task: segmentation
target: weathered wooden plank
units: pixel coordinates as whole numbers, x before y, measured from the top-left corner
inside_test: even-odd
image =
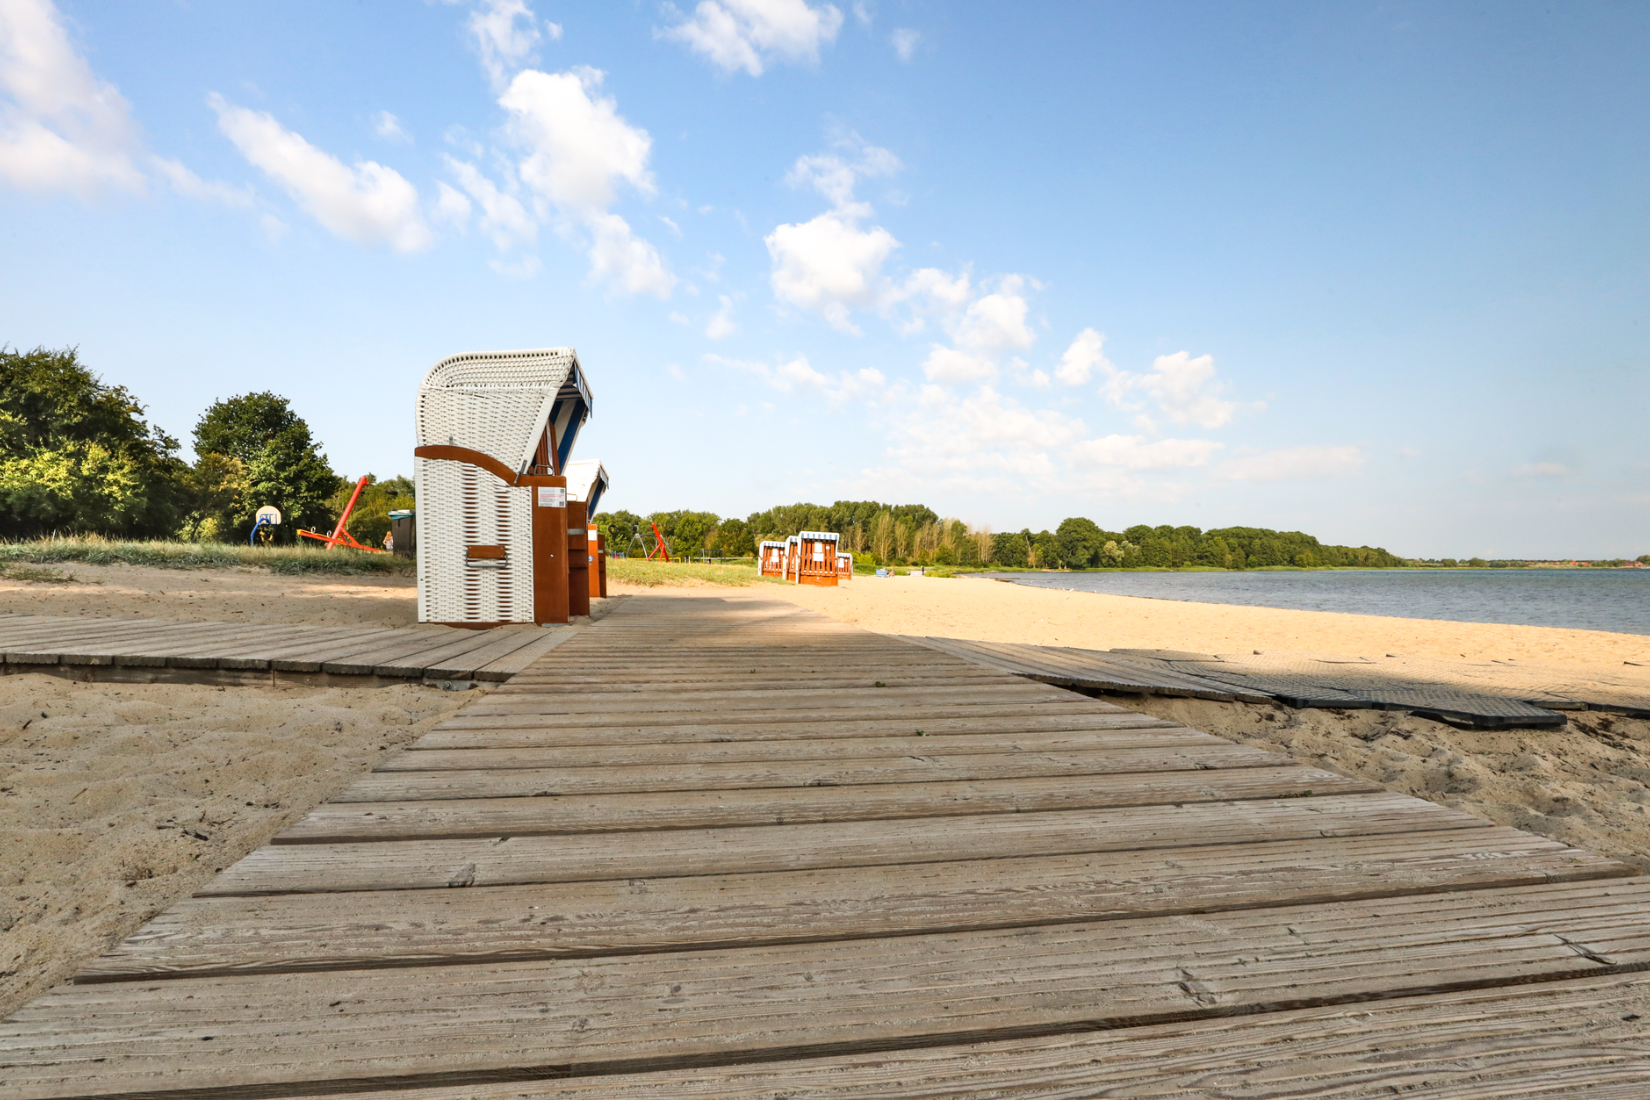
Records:
[[[758,789],[748,787],[672,788],[653,793],[566,794],[558,791],[560,777],[520,771],[473,773],[395,773],[385,778],[407,780],[399,785],[360,783],[281,833],[274,843],[334,842],[424,838],[524,836],[626,830],[675,829],[958,816],[1348,794],[1380,790],[1375,784],[1292,765],[1215,771],[1198,770],[1124,775],[1093,774],[1076,783],[1071,776],[998,778],[959,781],[881,782],[866,786],[809,784]]]
[[[429,677],[451,679],[470,679],[480,669],[542,639],[544,635],[541,630],[500,628],[481,633],[486,643],[457,657],[432,662],[424,668],[424,674]]]
[[[1650,1017],[1650,978],[1638,974],[1594,978],[1138,1027],[1112,1031],[760,1064],[417,1090],[357,1093],[357,1100],[769,1100],[783,1096],[819,1100],[1063,1100],[1129,1097],[1133,1100],[1188,1100],[1193,1097],[1313,1097],[1322,1100],[1366,1100],[1374,1096],[1415,1095],[1434,1100],[1638,1100],[1650,1093],[1650,1041],[1640,1021]]]
[[[896,829],[877,821],[554,836],[339,844],[274,845],[252,852],[205,886],[199,896],[404,889],[713,874],[1017,857],[1039,854],[1158,849],[1199,845],[1216,836],[1229,843],[1488,827],[1477,818],[1405,796],[1382,793],[1290,799],[907,820]]]
[[[1164,790],[1218,800],[1220,790],[1252,782],[1251,767],[1220,769],[1163,753],[1119,761],[1111,751],[984,753],[937,756],[872,757],[818,761],[744,761],[547,769],[464,769],[373,772],[358,779],[332,800],[341,803],[637,793],[851,787],[862,797],[877,798],[870,785],[914,785],[1042,778],[1083,778],[1074,787],[1123,789],[1132,783],[1144,791],[1161,778]],[[1263,770],[1274,774],[1280,797],[1311,790],[1379,790],[1364,780],[1349,788],[1335,774],[1272,759]],[[1154,757],[1161,767],[1144,771],[1135,765],[1149,763]]]
[[[150,921],[129,940],[81,969],[77,982],[195,974],[326,969],[622,954],[1175,915],[1632,876],[1632,866],[1506,828],[1476,830],[1195,847],[1153,852],[1119,852],[783,872],[424,891],[191,898]]]
[[[320,670],[336,674],[355,675],[374,675],[382,668],[404,669],[414,666],[421,669],[420,657],[431,654],[446,654],[456,645],[462,649],[477,644],[478,632],[449,629],[435,630],[425,627],[417,630],[405,630],[396,638],[376,647],[323,661]]]
[[[924,757],[1007,752],[1026,753],[1106,750],[1113,755],[1118,770],[1151,770],[1159,759],[1171,761],[1170,767],[1225,767],[1281,765],[1290,761],[1283,755],[1186,731],[1189,736],[1175,740],[1158,731],[1083,730],[1011,734],[998,738],[969,735],[752,740],[699,743],[656,743],[629,741],[604,746],[431,747],[425,739],[379,764],[377,771],[415,771],[485,768],[565,768],[754,761],[832,760],[897,756],[918,752]]]
[[[668,969],[649,956],[206,978],[190,981],[188,995],[158,1003],[142,982],[66,986],[28,1005],[0,1028],[0,1061],[18,1098],[78,1096],[153,1088],[238,1090],[250,1084],[324,1084],[336,1090],[370,1085],[453,1084],[526,1069],[592,1074],[987,1041],[1595,976],[1625,964],[1588,945],[1638,921],[1650,896],[1650,881],[1638,879],[1159,918],[672,954]]]
[[[373,667],[376,675],[409,678],[422,676],[428,667],[456,660],[464,661],[469,659],[469,655],[487,647],[491,641],[486,631],[459,630],[446,639],[444,644],[400,657],[389,659]]]
[[[507,680],[518,672],[530,666],[551,651],[578,636],[578,632],[567,629],[557,631],[548,636],[503,656],[476,670],[475,678],[484,681],[498,681]]]
[[[915,722],[911,716],[896,717],[860,716],[821,724],[793,714],[788,720],[752,723],[692,722],[641,725],[626,721],[610,725],[592,721],[548,729],[534,717],[524,715],[471,718],[467,710],[437,726],[416,744],[433,748],[455,748],[471,745],[482,749],[540,745],[585,746],[628,743],[680,744],[753,740],[803,739],[932,735],[1007,737],[1025,733],[1097,730],[1157,731],[1151,735],[1183,742],[1219,739],[1147,715],[1117,711],[1058,715],[925,715]]]
[[[1089,714],[1088,701],[1073,695],[1075,702],[937,703],[906,707],[849,706],[845,707],[815,707],[803,712],[785,708],[738,710],[718,708],[712,713],[686,705],[674,711],[665,710],[549,712],[531,705],[496,706],[483,699],[474,704],[476,711],[467,714],[468,721],[528,715],[534,717],[534,725],[543,730],[611,728],[678,727],[691,720],[713,718],[717,723],[731,727],[803,722],[812,723],[816,730],[834,729],[837,724],[859,719],[900,723],[907,728],[927,729],[930,720],[997,718],[1027,719],[1034,716],[1081,717]]]
[[[909,689],[876,688],[869,681],[859,689],[813,690],[801,685],[793,689],[709,692],[688,697],[672,691],[605,693],[598,696],[549,688],[530,694],[519,691],[478,701],[472,712],[479,715],[553,712],[561,718],[594,713],[599,715],[664,714],[678,719],[699,709],[732,716],[749,713],[810,714],[859,710],[884,711],[941,706],[952,708],[981,704],[1033,707],[1050,705],[1080,708],[1087,700],[1045,685],[1017,681],[1004,684],[988,684],[973,688]]]

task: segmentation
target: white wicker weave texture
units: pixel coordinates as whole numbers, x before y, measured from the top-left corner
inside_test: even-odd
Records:
[[[415,516],[418,527],[419,620],[426,622],[533,622],[534,601],[532,561],[532,487],[508,485],[492,474],[469,464],[443,460],[417,459],[417,489],[420,506]],[[484,545],[504,545],[505,557],[503,563],[468,561],[467,548]]]

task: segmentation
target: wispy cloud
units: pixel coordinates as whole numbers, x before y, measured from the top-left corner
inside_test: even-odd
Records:
[[[840,10],[829,4],[811,5],[801,0],[702,0],[688,16],[669,3],[664,10],[675,23],[656,32],[662,38],[678,41],[728,74],[742,70],[754,77],[762,74],[766,66],[776,59],[817,64],[820,47],[834,41],[844,19]]]

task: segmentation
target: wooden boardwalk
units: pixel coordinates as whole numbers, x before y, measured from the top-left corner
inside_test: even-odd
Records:
[[[635,597],[357,783],[0,1026],[0,1095],[14,1099],[370,1096],[374,1100],[611,1100],[615,1098],[1364,1097],[1650,1096],[1650,903],[1650,882],[1629,866],[893,638],[866,633],[778,602],[741,597]]]
[[[1107,651],[933,637],[909,637],[909,641],[1003,671],[1042,682],[1105,694],[1149,694],[1320,708],[1401,710],[1481,728],[1552,728],[1566,725],[1565,711],[1595,710],[1642,718],[1650,717],[1650,681],[1646,677],[1595,671],[1590,675],[1509,661],[1457,661],[1389,654],[1379,658],[1288,652],[1211,655],[1177,651],[1116,649]]]
[[[514,627],[474,630],[429,625],[399,628],[315,627],[296,625],[0,615],[0,671],[51,673],[87,681],[247,683],[325,681],[333,677],[356,678],[505,681],[572,635],[569,628]]]

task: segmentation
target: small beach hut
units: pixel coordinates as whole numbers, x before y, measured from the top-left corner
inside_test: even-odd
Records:
[[[794,580],[796,567],[799,554],[799,536],[793,535],[787,537],[785,545],[784,566],[781,576],[786,580]]]
[[[759,574],[763,576],[784,576],[786,543],[782,541],[770,541],[762,542],[759,549]]]
[[[838,586],[838,553],[839,535],[835,533],[804,531],[798,536],[798,556],[794,580],[799,584]]]
[[[569,609],[571,615],[588,615],[590,611],[590,598],[600,594],[598,544],[589,524],[609,483],[608,475],[600,460],[575,460],[566,464],[564,473],[567,478],[568,500]]]
[[[564,473],[579,432],[591,413],[591,394],[574,348],[462,353],[442,359],[429,369],[417,394],[415,467],[419,621],[478,627],[521,622],[566,623],[569,615],[567,480]]]
[[[837,572],[839,579],[851,579],[853,571],[853,557],[851,553],[838,552],[836,558]]]

